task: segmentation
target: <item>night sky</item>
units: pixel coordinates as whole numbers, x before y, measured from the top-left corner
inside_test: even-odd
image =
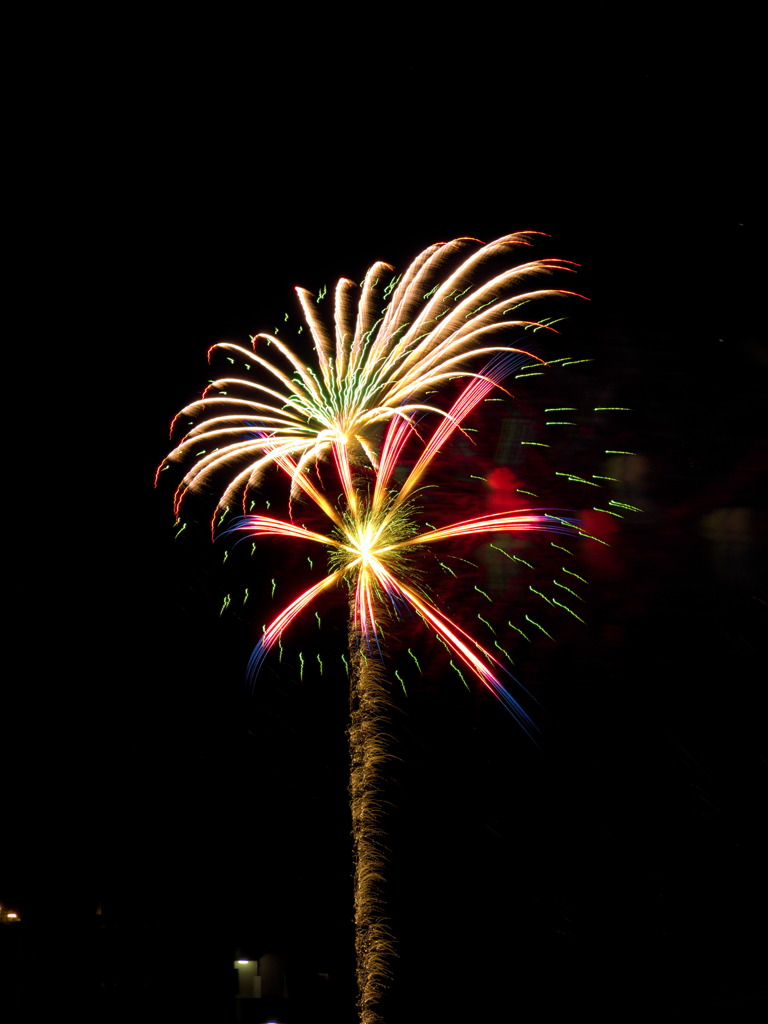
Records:
[[[153,472],[168,450],[168,423],[209,379],[205,350],[219,339],[241,341],[297,312],[293,285],[316,291],[383,259],[401,270],[429,243],[469,234],[487,241],[522,228],[548,233],[536,255],[576,260],[586,304],[569,306],[560,347],[594,358],[582,387],[634,408],[621,440],[645,458],[644,511],[619,529],[610,562],[594,565],[585,625],[520,656],[519,678],[536,695],[542,747],[534,747],[501,706],[436,667],[395,694],[394,726],[401,758],[392,782],[393,913],[402,951],[391,1007],[394,1022],[534,1019],[538,1011],[735,1008],[764,1001],[764,672],[758,652],[765,639],[766,320],[758,242],[757,74],[748,25],[618,25],[602,4],[591,19],[551,29],[507,20],[436,26],[338,19],[338,25],[110,25],[97,50],[50,77],[20,130],[31,158],[19,192],[21,265],[10,338],[30,433],[21,517],[7,536],[10,563],[24,552],[7,668],[1,902],[21,910],[23,937],[7,945],[22,1020],[66,1004],[86,1019],[233,1020],[228,973],[233,958],[282,951],[297,981],[292,1023],[351,1020],[351,867],[346,782],[346,681],[337,669],[305,676],[271,656],[251,694],[244,676],[272,573],[254,572],[251,608],[218,614],[231,579],[201,520],[175,542],[169,486],[153,489]],[[319,648],[330,655],[344,644],[343,620],[328,607]],[[44,962],[57,948],[57,984]]]

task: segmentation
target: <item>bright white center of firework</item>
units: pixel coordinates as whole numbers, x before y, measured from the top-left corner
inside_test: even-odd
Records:
[[[319,442],[337,442],[344,446],[348,445],[348,436],[337,428],[335,429],[326,429],[319,432],[317,436]]]
[[[361,528],[355,539],[354,545],[360,556],[363,564],[367,564],[374,553],[376,542],[373,529],[369,525]]]

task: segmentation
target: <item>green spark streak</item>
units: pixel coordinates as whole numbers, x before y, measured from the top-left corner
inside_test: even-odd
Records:
[[[514,665],[514,662],[512,658],[509,654],[505,649],[501,647],[498,641],[494,641],[494,646],[500,650],[507,658],[510,662],[510,663]]]
[[[468,690],[470,689],[461,671],[456,665],[453,660],[450,660],[449,664],[457,673],[466,689]]]
[[[456,573],[448,566],[444,562],[439,562],[440,567],[441,567],[452,575],[456,578],[458,578]]]
[[[552,519],[558,522],[562,525],[570,528],[571,524],[566,520],[562,517],[545,512],[543,517]]]
[[[477,618],[486,625],[491,632],[496,635],[495,631],[489,622],[478,613]]]
[[[613,516],[617,518],[624,518],[620,513],[606,509],[602,509],[597,507],[593,507],[593,510],[597,511]]]
[[[256,551],[257,546],[256,542],[252,542],[251,552],[251,556],[252,558]]]
[[[551,605],[552,601],[541,592],[535,589],[533,586],[529,585],[529,589],[535,594],[540,597],[544,600]]]
[[[555,640],[541,625],[526,614],[525,619],[536,627],[546,636],[551,640]]]
[[[520,563],[531,569],[533,569],[532,565],[515,555],[511,555],[507,552],[501,548],[493,544],[488,545],[493,549],[499,552],[510,560]]]
[[[234,358],[228,356],[227,359],[233,366],[235,362]]]
[[[404,682],[397,669],[394,673],[400,684],[404,694],[407,696],[407,691]]]
[[[549,408],[545,408],[544,411],[545,413],[549,413],[561,411],[578,411],[578,407],[553,407]]]
[[[304,663],[304,659],[303,652],[299,652],[300,674],[300,681],[303,681]]]
[[[401,278],[403,274],[399,274],[394,277],[391,280],[384,290],[382,298],[386,300],[394,289]]]
[[[283,650],[282,639],[280,636],[278,640],[279,656],[279,661],[282,662],[283,656]]]
[[[321,618],[318,612],[316,611],[314,612],[318,625],[318,629],[322,628],[321,627]]]
[[[479,568],[477,564],[467,559],[456,556],[448,556],[453,558],[458,561],[463,562],[468,565],[476,569]]]
[[[539,495],[537,493],[520,488],[516,488],[516,492],[534,497],[538,497]]]
[[[611,546],[608,542],[604,541],[597,537],[589,534],[582,530],[578,530],[578,535],[584,538],[589,539],[604,545],[605,546]]]
[[[509,626],[519,634],[527,641],[530,642],[530,638],[520,629],[516,626],[510,621],[506,624]]]
[[[548,421],[544,424],[547,426],[556,425],[571,425],[575,426],[576,424],[570,421]]]
[[[610,450],[605,450],[605,454],[614,454],[625,455],[630,456],[631,455],[635,455],[638,453],[628,451]]]
[[[559,471],[555,471],[555,475],[566,477],[571,482],[578,482],[586,484],[590,486],[600,487],[601,485],[571,473]]]
[[[175,539],[177,539],[186,528],[187,524],[183,523],[178,531],[175,535]]]
[[[419,662],[416,656],[413,652],[411,648],[408,648],[408,653],[412,658],[416,665],[420,673],[422,672]]]
[[[551,546],[566,553],[570,555],[574,554],[573,552],[565,547],[554,542],[550,542]]]
[[[613,505],[627,510],[640,513],[644,511],[641,508],[624,503],[612,499],[609,501],[609,505]]]
[[[560,602],[553,598],[553,603],[567,611],[580,622],[584,623],[585,621],[566,605]]]
[[[321,657],[319,653],[318,652],[316,656],[319,667],[319,669],[321,677],[323,676],[323,663]]]
[[[565,590],[573,596],[578,600],[583,602],[583,598],[575,592],[569,588],[564,585],[553,579],[553,584]]]
[[[519,443],[526,446],[535,446],[547,448],[551,448],[551,445],[545,443],[525,441]]]
[[[487,593],[475,585],[474,589],[487,599],[489,603],[493,603],[492,600]]]
[[[349,665],[347,660],[344,654],[341,654],[341,659],[344,665],[347,677],[349,677]]]
[[[225,610],[230,605],[231,598],[229,594],[224,597],[220,612],[220,617]]]
[[[245,605],[248,599],[249,595],[249,589],[246,587],[244,591],[243,603],[243,607]]]
[[[326,296],[327,292],[327,288],[324,284],[320,289],[316,298],[316,304],[320,301]]]
[[[226,563],[227,559],[228,559],[229,551],[225,549],[223,556],[222,564]]]
[[[628,407],[595,407],[593,411],[632,411],[632,409]]]
[[[576,573],[566,569],[565,567],[561,567],[563,572],[573,576],[580,581],[586,585],[589,585],[587,580],[577,574]]]
[[[435,285],[435,287],[423,295],[421,299],[425,300],[429,299],[438,289],[439,285]]]
[[[313,563],[312,559],[308,556],[307,555],[307,560],[309,564],[311,569],[313,569]]]
[[[604,480],[619,483],[619,479],[611,476],[605,476],[594,474],[592,474],[595,479]]]
[[[472,474],[470,474],[470,479],[477,479],[485,483],[487,482],[487,481],[486,477]]]
[[[496,296],[485,303],[480,305],[473,311],[469,313],[465,316],[465,320],[469,319],[479,312],[483,309],[491,305],[498,300]]]
[[[271,597],[274,598],[275,594],[276,585],[276,581],[273,577],[271,581],[272,585]]]
[[[543,375],[543,371],[537,371],[539,372],[523,373],[516,374],[514,379],[522,379],[527,377]]]
[[[562,366],[569,366],[592,362],[594,360],[590,358],[586,358],[582,359],[562,361]]]
[[[528,299],[517,303],[507,309],[502,311],[502,315],[506,315],[514,311],[519,309],[528,304],[533,300]]]

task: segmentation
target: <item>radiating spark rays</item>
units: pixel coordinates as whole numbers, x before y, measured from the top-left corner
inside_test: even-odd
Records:
[[[539,530],[547,530],[551,532],[573,534],[577,523],[576,519],[557,518],[544,514],[536,515],[527,510],[523,512],[512,512],[500,515],[494,514],[466,521],[419,535],[397,545],[403,547],[416,544],[420,545],[459,537],[485,533],[512,532]]]
[[[312,293],[297,288],[297,295],[314,347],[316,366],[304,362],[282,339],[262,333],[251,338],[253,351],[227,341],[215,346],[233,367],[229,374],[211,381],[198,400],[185,407],[175,421],[192,416],[189,427],[168,458],[188,466],[175,495],[176,512],[190,493],[211,483],[218,472],[228,476],[213,519],[220,525],[235,499],[242,499],[244,512],[266,469],[275,466],[291,485],[287,520],[256,514],[238,519],[228,532],[321,544],[331,555],[330,572],[292,600],[265,628],[248,666],[252,682],[266,656],[307,606],[345,582],[352,592],[353,630],[366,656],[382,650],[382,615],[388,603],[397,617],[406,610],[417,616],[446,648],[458,674],[462,665],[503,702],[530,736],[536,730],[529,717],[498,680],[503,664],[430,601],[413,567],[419,548],[478,535],[534,531],[587,536],[568,515],[528,508],[492,513],[437,528],[419,520],[414,502],[437,455],[457,430],[471,441],[467,417],[508,379],[547,365],[535,353],[507,344],[510,332],[553,330],[555,321],[519,319],[521,307],[549,295],[577,295],[560,289],[519,290],[522,279],[574,268],[560,260],[529,261],[484,278],[480,272],[487,261],[531,244],[536,233],[522,232],[485,245],[469,238],[431,245],[397,280],[386,263],[373,264],[360,286],[342,278],[335,287],[330,320]],[[327,533],[292,522],[290,502],[302,495],[333,524]],[[461,377],[466,381],[448,409],[432,400],[445,383]],[[329,456],[335,472],[330,486],[324,486],[317,468]],[[419,445],[408,471],[400,474],[407,445]],[[581,600],[571,588],[555,581],[560,593]],[[533,591],[578,618],[571,607]],[[545,628],[526,615],[525,619],[548,637]],[[493,640],[507,662],[511,655]],[[507,558],[530,564],[503,551]]]
[[[262,516],[255,515],[246,517],[232,526],[226,533],[247,531],[250,536],[281,536],[304,540],[313,540],[326,546],[331,545],[339,546],[337,541],[327,536],[310,531],[293,523]]]
[[[422,618],[435,632],[443,642],[506,707],[513,715],[524,730],[530,735],[537,730],[533,722],[521,706],[499,681],[485,662],[473,652],[472,647],[479,651],[487,661],[506,671],[498,660],[458,626],[420,596],[403,581],[399,581],[389,575],[384,567],[380,565],[379,570],[383,576],[389,576],[390,585],[402,595],[404,599],[413,606]]]
[[[283,632],[314,599],[346,577],[354,584],[353,609],[355,630],[363,644],[379,646],[378,616],[383,597],[412,608],[437,637],[479,680],[499,698],[529,735],[535,730],[531,720],[498,679],[494,667],[506,672],[501,662],[436,607],[411,583],[407,583],[398,567],[404,555],[416,547],[478,534],[538,530],[561,533],[578,532],[578,524],[562,516],[527,510],[488,515],[420,533],[408,519],[400,491],[389,506],[372,507],[378,498],[363,500],[361,496],[339,525],[338,514],[334,518],[337,536],[331,537],[269,516],[245,516],[229,529],[233,532],[315,542],[336,550],[337,569],[298,596],[268,625],[250,661],[249,674],[252,682],[269,650],[280,638]],[[391,423],[382,450],[397,449],[405,435],[414,436],[411,423],[396,420]],[[278,463],[287,475],[292,476],[292,460],[282,455]],[[435,433],[442,434],[447,420],[442,420]],[[473,391],[477,382],[473,379],[464,390]],[[340,471],[344,461],[342,455],[336,462]],[[308,488],[305,492],[314,497],[316,489]],[[471,403],[462,403],[460,408],[469,408]],[[378,473],[386,474],[384,463]],[[566,605],[560,607],[575,615]],[[544,633],[543,627],[529,619]],[[374,487],[374,496],[382,492]],[[431,440],[424,446],[430,451]]]
[[[393,419],[430,412],[447,415],[421,399],[447,378],[469,375],[468,362],[496,353],[521,352],[509,346],[501,333],[536,328],[553,329],[549,319],[540,322],[507,318],[523,304],[552,295],[577,295],[558,288],[516,292],[522,280],[556,271],[573,271],[576,265],[556,259],[532,260],[507,269],[477,283],[482,265],[520,248],[529,248],[540,232],[518,232],[484,245],[476,239],[462,238],[430,246],[417,257],[399,280],[393,279],[390,265],[376,262],[365,275],[359,299],[355,283],[342,278],[335,288],[332,323],[326,322],[315,297],[302,288],[295,289],[316,353],[318,373],[275,335],[257,334],[251,338],[252,351],[228,341],[213,346],[208,355],[221,349],[226,358],[252,368],[256,378],[233,376],[213,380],[199,399],[184,408],[172,425],[172,432],[181,416],[202,417],[177,444],[167,460],[192,463],[176,493],[177,509],[189,493],[204,486],[218,473],[234,473],[218,502],[226,509],[238,495],[247,504],[247,491],[259,485],[263,472],[282,455],[294,459],[293,496],[302,488],[299,479],[304,469],[344,447],[350,462],[360,459],[376,469],[379,453],[375,430]],[[260,342],[271,348],[270,359],[260,354]],[[200,440],[215,448],[198,455]],[[225,388],[231,395],[215,394]]]
[[[304,592],[289,605],[266,628],[259,642],[252,653],[248,667],[248,677],[252,684],[256,677],[263,661],[271,648],[280,638],[283,632],[305,607],[313,601],[318,594],[339,582],[343,575],[343,571],[337,570]]]

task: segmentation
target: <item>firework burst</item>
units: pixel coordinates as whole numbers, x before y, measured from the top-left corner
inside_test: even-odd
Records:
[[[415,584],[411,561],[416,551],[437,543],[475,535],[538,531],[578,534],[578,526],[568,515],[542,510],[512,510],[468,519],[441,528],[424,530],[419,525],[415,496],[435,456],[462,422],[494,386],[510,358],[489,365],[467,385],[427,439],[418,441],[422,447],[409,474],[395,487],[389,486],[407,443],[419,438],[413,418],[399,417],[387,427],[378,468],[366,485],[340,474],[346,507],[340,512],[322,494],[306,472],[297,474],[293,458],[278,451],[274,453],[275,462],[331,520],[334,528],[327,534],[309,530],[295,523],[261,515],[242,516],[229,530],[254,537],[273,536],[323,545],[330,553],[331,572],[297,596],[267,627],[252,656],[249,670],[253,679],[267,654],[298,615],[321,594],[345,582],[353,592],[354,630],[367,657],[380,650],[379,622],[383,608],[389,606],[397,617],[400,608],[410,608],[461,663],[502,701],[529,734],[535,728],[526,713],[498,678],[506,671],[495,657],[433,603],[424,588]]]
[[[561,260],[536,260],[488,274],[488,263],[532,242],[536,232],[520,232],[485,245],[470,237],[433,245],[419,255],[402,277],[392,277],[392,267],[376,262],[359,288],[343,278],[335,288],[332,322],[326,322],[313,295],[296,289],[316,355],[316,367],[305,363],[277,335],[255,335],[252,350],[226,342],[213,347],[247,375],[220,377],[175,418],[192,417],[190,428],[159,469],[177,461],[187,468],[174,498],[177,512],[187,496],[224,478],[213,520],[221,523],[239,499],[243,511],[268,466],[276,468],[289,485],[288,518],[243,514],[226,532],[254,538],[273,537],[319,545],[329,556],[328,572],[296,596],[266,627],[249,663],[251,679],[290,625],[317,599],[339,588],[350,594],[349,653],[350,699],[350,797],[353,843],[358,999],[361,1024],[382,1024],[379,1001],[389,982],[394,943],[387,919],[383,886],[386,873],[383,779],[389,758],[387,720],[390,698],[382,670],[383,623],[407,610],[424,623],[455,659],[501,700],[530,736],[536,727],[499,678],[506,672],[499,659],[438,607],[417,568],[418,556],[438,544],[476,536],[541,531],[582,535],[577,523],[565,513],[516,505],[437,527],[424,522],[419,505],[426,475],[452,435],[465,431],[468,416],[523,363],[542,362],[525,347],[508,344],[510,333],[552,328],[553,321],[522,319],[523,307],[546,296],[577,293],[522,287],[528,278],[574,267]],[[300,498],[324,515],[330,526],[309,529],[295,521],[292,511]],[[454,395],[461,377],[461,388],[449,407],[430,397],[446,388]],[[323,482],[319,464],[328,458],[334,469]]]
[[[426,398],[448,379],[472,375],[472,366],[498,352],[529,354],[504,342],[511,333],[552,326],[549,321],[521,318],[522,308],[549,295],[577,294],[556,289],[525,289],[524,281],[559,270],[572,271],[576,265],[554,259],[532,260],[484,277],[487,264],[518,249],[532,246],[539,232],[512,233],[486,245],[468,237],[430,246],[398,277],[389,265],[378,261],[367,272],[360,288],[343,277],[335,287],[331,323],[322,317],[317,299],[302,287],[296,290],[315,350],[316,368],[306,363],[274,333],[252,336],[252,350],[226,341],[213,346],[209,353],[220,352],[233,364],[241,365],[245,375],[220,377],[208,384],[201,398],[183,408],[174,421],[190,417],[194,425],[178,443],[160,469],[172,462],[190,463],[176,494],[176,511],[188,492],[203,488],[218,474],[226,475],[227,484],[219,497],[218,508],[229,509],[259,483],[266,467],[287,456],[293,460],[293,495],[297,495],[302,472],[333,452],[345,484],[351,483],[349,463],[379,467],[381,430],[389,421],[429,412],[446,415]]]

